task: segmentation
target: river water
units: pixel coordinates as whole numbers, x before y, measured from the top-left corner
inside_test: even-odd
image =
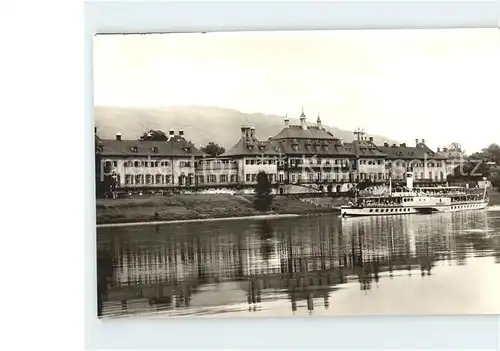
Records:
[[[239,220],[106,228],[99,228],[97,232],[99,295],[103,296],[100,313],[103,317],[145,316],[152,317],[194,316],[240,317],[322,315],[439,314],[465,314],[500,313],[500,206],[485,210],[454,213],[340,219],[334,215],[307,217]]]

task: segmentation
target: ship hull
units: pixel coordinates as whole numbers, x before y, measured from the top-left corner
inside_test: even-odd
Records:
[[[413,214],[419,213],[417,209],[413,207],[394,207],[396,206],[390,207],[364,208],[349,207],[341,207],[341,216],[344,217],[372,216],[402,215]]]
[[[488,206],[488,202],[474,202],[472,203],[465,203],[445,205],[418,207],[393,206],[391,207],[365,207],[365,208],[345,206],[341,207],[341,217],[347,217],[372,216],[404,215],[407,214],[426,214],[446,212],[455,212],[476,210],[480,210],[484,209]]]

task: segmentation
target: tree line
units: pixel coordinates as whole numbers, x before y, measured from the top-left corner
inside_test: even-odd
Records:
[[[464,155],[462,163],[455,167],[453,173],[448,178],[449,181],[479,181],[486,178],[491,182],[492,186],[498,188],[500,191],[500,146],[494,143],[478,152],[475,152],[469,155]]]

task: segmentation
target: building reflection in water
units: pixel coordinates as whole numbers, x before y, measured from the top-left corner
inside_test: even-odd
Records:
[[[312,313],[315,308],[330,308],[329,295],[343,285],[356,283],[365,294],[378,285],[381,275],[411,277],[415,271],[430,280],[434,265],[439,261],[452,265],[466,265],[468,257],[480,255],[493,255],[496,263],[500,263],[500,241],[498,233],[488,228],[500,228],[499,220],[488,216],[486,212],[478,211],[427,216],[400,216],[345,219],[328,216],[272,220],[238,221],[175,224],[155,227],[115,228],[98,229],[98,299],[99,315],[156,310],[160,311],[185,310],[193,304],[198,307],[238,305],[246,303],[249,311],[258,311],[264,302],[288,298],[293,312],[304,307]]]

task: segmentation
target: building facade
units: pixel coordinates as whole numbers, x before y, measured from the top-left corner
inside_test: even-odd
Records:
[[[223,154],[215,158],[206,155],[186,138],[182,129],[176,135],[174,130],[170,130],[166,141],[138,140],[125,140],[119,133],[113,140],[96,138],[96,157],[100,162],[101,180],[108,174],[116,180],[116,187],[125,190],[182,188],[199,189],[214,187],[253,187],[256,183],[257,175],[261,170],[267,173],[271,182],[278,188],[297,186],[326,186],[331,191],[347,191],[353,184],[369,181],[376,184],[385,184],[389,179],[402,182],[406,171],[414,172],[416,182],[425,185],[444,183],[450,171],[449,161],[445,153],[432,151],[423,140],[416,139],[414,146],[392,144],[376,145],[371,137],[366,137],[364,131],[356,130],[352,142],[344,142],[335,136],[323,126],[319,114],[315,124],[308,124],[303,110],[296,125],[291,124],[289,118],[285,118],[283,129],[276,135],[265,140],[258,140],[254,126],[246,125],[241,127],[238,141]]]

